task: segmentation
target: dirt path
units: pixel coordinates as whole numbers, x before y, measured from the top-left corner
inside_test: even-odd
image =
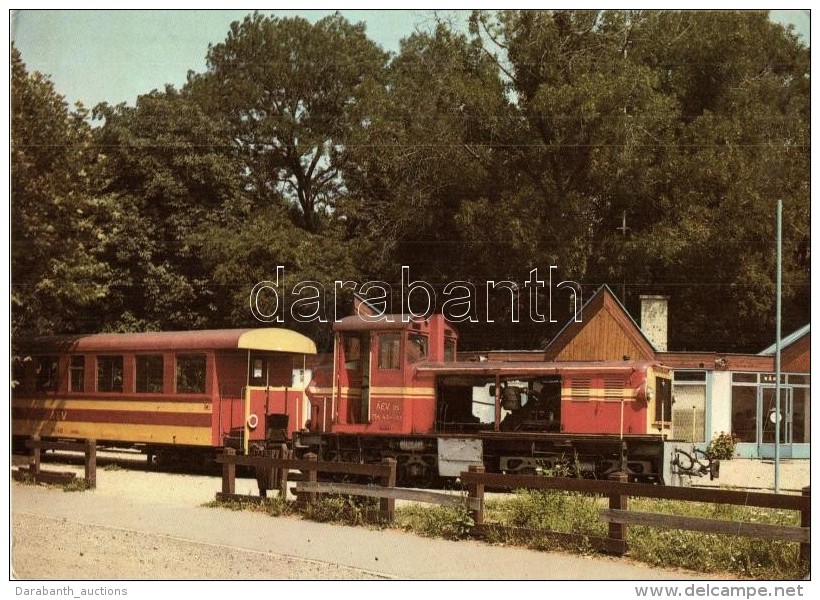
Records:
[[[55,579],[351,579],[392,578],[406,580],[465,579],[536,580],[659,580],[704,579],[702,574],[652,568],[625,560],[549,553],[466,541],[457,542],[423,538],[396,530],[378,530],[317,523],[296,518],[272,518],[264,514],[203,507],[221,487],[219,478],[135,471],[99,469],[97,490],[69,494],[60,489],[12,483],[12,563],[16,577]],[[246,493],[255,490],[252,479],[237,483],[237,492]]]
[[[71,521],[61,518],[18,512],[12,520],[12,574],[15,579],[39,579],[60,580],[83,579],[215,579],[258,580],[262,579],[337,580],[384,579],[382,575],[306,559],[244,549],[226,545],[208,544],[159,534]]]

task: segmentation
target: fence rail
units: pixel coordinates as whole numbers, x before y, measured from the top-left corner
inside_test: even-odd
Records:
[[[810,560],[810,487],[803,488],[801,496],[754,492],[675,487],[628,483],[626,473],[615,473],[607,480],[589,480],[558,477],[527,476],[486,473],[483,465],[474,465],[460,475],[467,492],[467,497],[437,492],[396,488],[396,461],[385,458],[382,463],[368,464],[318,461],[311,453],[301,460],[255,456],[239,456],[231,449],[216,459],[223,464],[223,485],[218,498],[235,498],[235,469],[237,465],[253,466],[262,469],[273,469],[279,472],[280,493],[287,494],[288,470],[301,470],[304,475],[295,487],[298,501],[303,504],[314,504],[319,494],[341,494],[380,498],[381,517],[391,522],[394,518],[395,500],[400,499],[444,505],[466,505],[471,512],[477,533],[507,530],[521,533],[519,529],[484,523],[485,492],[486,488],[511,490],[524,489],[571,491],[608,497],[608,507],[599,509],[599,518],[608,524],[607,537],[594,537],[569,533],[527,530],[532,535],[550,535],[558,538],[575,539],[582,537],[591,541],[596,548],[615,554],[626,554],[628,525],[634,525],[691,530],[717,534],[745,536],[799,543],[801,560]],[[801,526],[786,526],[630,511],[629,497],[640,497],[800,511]],[[365,475],[379,479],[379,486],[336,482],[318,482],[318,473]]]
[[[75,473],[44,470],[41,467],[41,454],[43,450],[54,450],[80,452],[84,452],[84,480],[88,488],[96,488],[96,440],[88,439],[81,442],[53,441],[42,441],[36,435],[26,441],[26,447],[32,451],[27,469],[21,468],[13,475],[19,479],[28,477],[39,483],[55,483],[62,484],[67,483],[75,479]]]

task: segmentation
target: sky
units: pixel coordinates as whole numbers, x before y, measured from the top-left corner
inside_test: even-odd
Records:
[[[35,10],[22,9],[10,12],[10,39],[20,51],[29,71],[39,71],[50,76],[58,93],[64,96],[71,106],[78,101],[90,108],[100,102],[134,104],[138,96],[171,84],[181,88],[189,70],[204,72],[208,44],[224,41],[231,22],[243,19],[250,10]],[[435,17],[430,9],[362,10],[341,9],[341,13],[351,22],[366,22],[368,36],[388,51],[398,52],[400,40],[411,34],[417,28],[427,30]],[[785,24],[792,23],[807,45],[810,41],[810,18],[808,9],[791,11],[772,11],[772,18]],[[263,10],[264,14],[274,14],[285,17],[300,15],[313,22],[335,11],[331,10]],[[444,16],[464,22],[469,14],[468,10],[443,11]]]

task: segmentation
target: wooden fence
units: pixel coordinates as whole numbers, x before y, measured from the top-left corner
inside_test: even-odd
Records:
[[[302,472],[295,486],[297,502],[303,505],[316,503],[319,494],[353,495],[380,499],[379,514],[384,521],[393,522],[395,515],[395,503],[397,499],[444,505],[466,505],[478,509],[481,501],[445,493],[396,487],[396,460],[387,458],[380,463],[365,464],[350,462],[318,461],[316,454],[307,454],[303,460],[277,457],[236,455],[234,450],[226,449],[225,453],[217,457],[217,461],[223,465],[222,491],[216,494],[217,500],[236,500],[249,501],[251,497],[235,494],[236,466],[242,465],[257,468],[257,480],[260,484],[260,498],[264,496],[263,481],[278,489],[282,498],[286,497],[289,483],[294,480],[289,470],[298,470]],[[379,486],[339,482],[318,481],[318,473],[369,477],[379,481]],[[266,474],[271,471],[275,472],[274,478]],[[260,469],[264,476],[258,476]]]
[[[461,480],[467,487],[470,497],[479,498],[483,507],[484,488],[515,490],[520,489],[550,489],[608,496],[610,506],[599,510],[600,518],[609,524],[607,537],[590,540],[598,549],[617,554],[624,554],[627,550],[627,525],[639,525],[780,540],[799,543],[801,559],[808,561],[810,556],[810,487],[804,487],[801,496],[728,490],[658,486],[628,482],[625,473],[615,473],[608,481],[530,476],[522,476],[487,473],[480,467],[470,467],[470,472],[462,473]],[[629,496],[791,510],[799,511],[801,515],[801,526],[785,526],[630,511],[628,505]],[[473,517],[479,532],[501,528],[497,526],[484,526],[482,509],[473,509]]]
[[[41,451],[46,450],[84,452],[84,480],[88,488],[96,488],[96,442],[93,438],[80,442],[42,441],[38,436],[34,436],[26,442],[26,447],[32,451],[27,469],[20,468],[12,475],[17,479],[29,478],[39,483],[65,484],[75,479],[75,473],[43,470],[41,466]]]
[[[461,473],[461,481],[467,491],[467,497],[438,492],[396,488],[396,461],[390,458],[375,464],[318,461],[316,455],[310,454],[303,460],[257,456],[240,456],[230,449],[216,458],[223,466],[222,492],[217,494],[217,499],[249,499],[235,494],[235,472],[237,464],[277,471],[276,480],[283,498],[287,492],[289,470],[300,470],[305,475],[296,483],[297,500],[303,504],[316,503],[317,494],[342,494],[380,498],[380,515],[387,521],[393,521],[396,499],[447,505],[467,505],[475,524],[474,532],[481,536],[493,531],[514,531],[518,534],[544,535],[571,540],[582,539],[601,551],[622,555],[627,552],[627,531],[629,525],[637,525],[690,530],[719,534],[753,537],[799,543],[801,560],[808,561],[810,557],[810,487],[804,488],[801,496],[716,489],[687,488],[628,483],[626,474],[616,472],[607,481],[553,477],[510,475],[486,473],[483,465],[470,466],[469,471]],[[608,536],[602,537],[537,530],[525,530],[484,523],[485,492],[487,488],[505,490],[529,489],[569,491],[608,497],[608,507],[599,509],[600,519],[608,523]],[[639,497],[746,506],[800,511],[801,526],[785,526],[630,511],[628,497]],[[380,486],[318,481],[318,473],[368,476],[379,480]]]

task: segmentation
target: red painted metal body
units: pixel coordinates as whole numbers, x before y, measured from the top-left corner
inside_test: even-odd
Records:
[[[84,335],[41,338],[23,345],[27,358],[19,362],[15,378],[18,382],[12,393],[12,435],[95,439],[103,443],[214,448],[267,439],[271,425],[290,435],[303,424],[303,388],[293,388],[293,369],[301,367],[300,353],[315,353],[315,345],[305,337],[287,330],[239,329],[225,330]]]
[[[654,362],[456,362],[457,333],[439,314],[426,319],[357,315],[335,323],[334,363],[316,371],[307,391],[312,406],[308,431],[298,434],[298,444],[335,460],[379,460],[385,457],[397,457],[401,479],[426,479],[450,453],[459,454],[451,440],[455,438],[476,446],[471,458],[478,456],[490,470],[523,470],[567,460],[567,453],[585,456],[583,468],[590,472],[609,472],[618,460],[625,443],[635,457],[633,476],[659,481],[664,429],[668,429],[671,408],[660,422],[656,422],[657,402],[671,403],[671,382],[669,370]],[[662,399],[655,398],[656,387],[663,389]]]

